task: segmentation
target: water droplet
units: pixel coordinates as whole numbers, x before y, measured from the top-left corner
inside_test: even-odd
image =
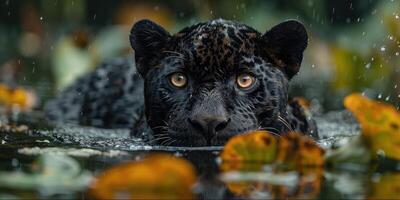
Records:
[[[371,67],[371,63],[367,63],[365,66],[366,69],[369,69]]]
[[[382,52],[386,50],[385,46],[382,46],[380,49]]]
[[[399,19],[400,18],[398,14],[396,14],[395,17],[397,19]]]
[[[311,64],[313,65],[310,67],[315,68],[315,64]]]
[[[40,20],[41,21],[43,21],[43,17],[41,15]]]
[[[382,98],[382,94],[379,94],[378,97],[378,99],[381,99]]]
[[[398,56],[400,55],[400,53],[398,52],[396,52],[395,55]]]
[[[17,167],[19,163],[19,160],[15,158],[13,158],[11,162],[11,163],[13,167]]]
[[[385,101],[389,101],[390,97],[391,96],[387,96],[385,99]]]

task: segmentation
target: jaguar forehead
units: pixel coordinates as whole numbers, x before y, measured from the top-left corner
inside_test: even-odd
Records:
[[[200,76],[205,75],[225,73],[228,71],[232,70],[242,62],[244,58],[250,58],[255,52],[256,39],[259,37],[260,33],[248,26],[235,22],[223,20],[214,20],[212,21],[198,24],[185,29],[179,32],[175,35],[176,39],[179,43],[173,51],[182,52],[188,62],[186,65],[192,71]]]

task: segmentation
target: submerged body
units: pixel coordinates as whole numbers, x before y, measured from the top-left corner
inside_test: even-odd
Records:
[[[307,44],[307,35],[303,26],[297,21],[288,21],[276,26],[266,33],[262,34],[248,26],[235,22],[223,20],[215,20],[191,26],[175,34],[171,35],[158,25],[148,20],[142,20],[135,24],[131,32],[130,41],[135,53],[135,64],[127,59],[119,59],[104,64],[95,71],[79,80],[46,106],[46,113],[50,120],[60,122],[70,122],[93,126],[109,128],[132,128],[132,135],[148,138],[155,143],[164,145],[189,146],[221,145],[234,135],[253,130],[263,129],[280,135],[292,130],[299,131],[314,137],[318,136],[313,120],[308,117],[298,103],[289,99],[288,94],[289,81],[299,70],[303,52]]]

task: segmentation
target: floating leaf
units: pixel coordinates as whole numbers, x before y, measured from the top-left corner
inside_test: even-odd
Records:
[[[277,138],[265,131],[255,131],[239,135],[238,135],[230,139],[226,144],[221,154],[221,159],[223,160],[222,169],[223,171],[228,170],[239,170],[237,169],[246,170],[253,170],[260,169],[261,165],[260,164],[272,163],[276,158],[277,152]]]
[[[292,132],[280,137],[276,137],[265,131],[255,131],[236,136],[229,140],[225,146],[221,154],[222,164],[222,170],[227,171],[230,166],[231,170],[246,169],[246,170],[253,169],[260,169],[260,167],[248,167],[250,164],[257,166],[256,163],[261,164],[277,164],[289,167],[289,169],[298,169],[299,167],[310,166],[322,166],[324,162],[323,156],[324,152],[312,139],[300,133]]]
[[[133,161],[121,164],[118,165],[107,170],[102,174],[98,178],[93,184],[90,193],[97,199],[117,199],[121,198],[136,199],[193,199],[191,189],[196,180],[195,170],[193,166],[186,160],[165,154],[153,154],[140,161]]]
[[[392,159],[400,160],[400,113],[393,106],[376,101],[371,100],[357,93],[349,95],[345,98],[344,103],[345,107],[353,113],[361,125],[362,135],[364,141],[371,151],[373,156],[378,153]]]
[[[291,169],[298,167],[319,166],[323,166],[324,162],[324,150],[315,143],[311,138],[307,137],[300,133],[292,132],[279,138],[278,162],[287,165]]]
[[[369,191],[366,199],[399,199],[400,195],[400,173],[388,172],[389,173],[385,173],[382,175],[377,175],[377,177],[372,177],[370,183],[369,187]]]

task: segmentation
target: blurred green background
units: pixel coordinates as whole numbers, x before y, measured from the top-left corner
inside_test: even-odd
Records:
[[[21,85],[35,91],[40,99],[36,109],[40,109],[44,102],[55,95],[78,77],[92,70],[104,60],[120,56],[133,56],[128,39],[129,30],[134,22],[143,18],[149,18],[159,23],[173,33],[184,27],[198,22],[219,18],[241,21],[263,32],[286,19],[298,19],[306,25],[310,39],[300,73],[293,81],[292,88],[293,95],[306,97],[325,111],[342,108],[342,97],[352,92],[362,92],[369,96],[393,103],[398,107],[400,102],[400,1],[396,0],[261,0],[210,0],[206,1],[194,0],[144,0],[131,1],[121,0],[3,0],[0,4],[0,83],[12,86]]]

